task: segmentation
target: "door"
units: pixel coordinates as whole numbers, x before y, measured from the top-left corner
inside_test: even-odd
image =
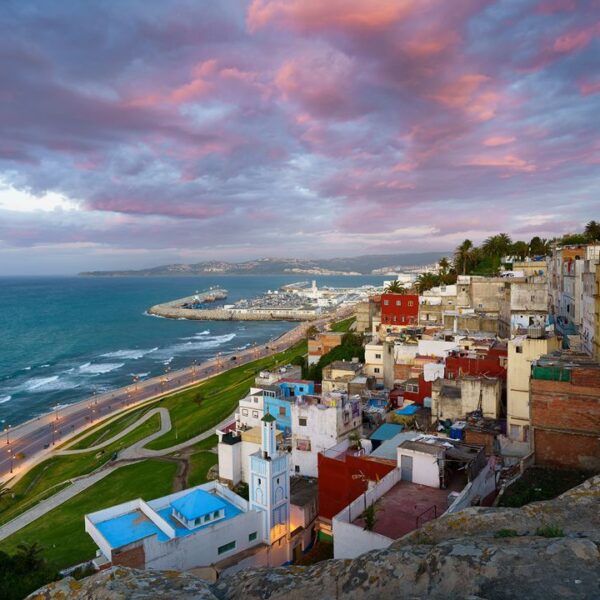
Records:
[[[413,456],[401,455],[401,480],[412,482],[413,478]]]

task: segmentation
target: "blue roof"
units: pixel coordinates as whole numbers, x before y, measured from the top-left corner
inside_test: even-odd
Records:
[[[220,498],[201,489],[197,489],[171,502],[171,507],[177,511],[188,520],[193,520],[208,514],[212,512],[225,509],[226,505]]]
[[[404,426],[400,424],[384,423],[375,431],[373,433],[370,437],[371,440],[377,440],[382,441],[387,440],[392,438],[403,430]]]
[[[136,510],[120,516],[95,524],[98,530],[108,542],[112,548],[118,548],[142,539],[152,535],[157,535],[159,541],[166,541],[168,538],[154,523],[139,511]]]
[[[398,415],[407,416],[413,415],[420,410],[420,406],[413,404],[414,405],[409,405],[401,409],[396,410],[395,413]]]
[[[380,446],[369,455],[371,457],[384,459],[397,460],[397,447],[404,441],[414,439],[417,434],[413,431],[403,432],[399,433],[391,439],[383,441]]]

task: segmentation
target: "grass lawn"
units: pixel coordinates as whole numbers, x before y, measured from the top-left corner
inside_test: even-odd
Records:
[[[520,507],[531,502],[550,500],[570,489],[584,482],[591,474],[578,471],[570,471],[537,467],[531,467],[525,471],[523,475],[505,491],[499,502],[499,506],[512,507]]]
[[[262,369],[269,368],[288,363],[294,357],[305,354],[307,350],[306,341],[300,343],[281,353],[240,366],[218,375],[192,388],[167,397],[159,404],[169,410],[173,429],[145,447],[160,450],[181,443],[215,426],[233,412],[239,401],[247,392],[252,385],[256,373]]]
[[[61,569],[95,557],[96,545],[84,530],[83,518],[85,514],[140,497],[149,500],[171,493],[173,480],[177,467],[175,463],[152,460],[148,460],[121,468],[94,485],[6,539],[2,541],[2,550],[12,554],[20,542],[28,543],[37,542],[45,548],[44,555],[52,567]]]
[[[209,469],[218,462],[218,456],[211,452],[204,452],[198,452],[190,456],[190,468],[188,478],[188,486],[191,487],[204,483],[208,480],[206,477]]]
[[[350,318],[331,324],[331,331],[336,332],[346,332],[350,331],[350,328],[357,318],[351,316]]]
[[[160,415],[155,415],[144,423],[119,440],[101,450],[72,455],[53,456],[32,468],[12,489],[15,495],[14,499],[6,497],[0,501],[0,524],[10,520],[49,496],[57,492],[65,486],[54,487],[70,479],[89,473],[109,461],[114,453],[144,438],[160,429]]]
[[[110,423],[84,432],[75,438],[81,440],[73,444],[69,441],[68,449],[85,449],[107,440],[121,432],[140,418],[150,410],[156,407],[154,404],[139,408],[127,413],[121,417],[116,419]]]

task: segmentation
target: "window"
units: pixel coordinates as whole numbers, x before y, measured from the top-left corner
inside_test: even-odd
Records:
[[[253,541],[257,539],[257,532],[252,532],[254,533],[250,533],[248,537],[248,541]]]
[[[396,302],[396,306],[401,306],[401,300],[397,300]]]
[[[520,436],[520,426],[516,425],[511,425],[510,428],[510,436],[512,439],[516,439],[518,440]]]
[[[284,406],[280,406],[279,409],[279,415],[281,416],[285,416],[286,414],[286,410]]]
[[[528,442],[529,440],[529,426],[523,426],[523,440],[521,441]]]
[[[242,415],[247,416],[248,414],[248,409],[242,409]]]
[[[299,465],[295,465],[295,471],[296,473],[300,473],[300,467]]]
[[[300,417],[298,420],[299,424],[299,426],[307,426],[307,419],[305,418]]]
[[[257,411],[253,411],[252,414],[253,418],[258,418],[259,416],[259,412]]]
[[[414,303],[411,299],[409,302],[408,300],[408,306],[411,307],[415,304]]]
[[[377,359],[381,359],[381,354],[375,354],[375,358]]]
[[[380,373],[380,369],[381,368],[377,367],[375,369],[374,367],[374,372],[376,373]]]
[[[214,511],[213,514],[213,518],[215,518],[215,519],[219,517],[219,511]]]
[[[210,519],[210,514],[209,516],[208,514],[204,516],[204,521],[205,523],[209,521]]]
[[[384,305],[387,306],[389,305],[389,300],[384,300]]]
[[[516,349],[516,353],[520,353],[521,354],[523,353],[523,349],[522,346],[517,346]]]
[[[220,555],[235,549],[236,545],[236,541],[232,541],[222,546],[218,547],[218,554]]]

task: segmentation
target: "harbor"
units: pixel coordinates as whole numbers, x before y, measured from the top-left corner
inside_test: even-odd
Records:
[[[205,304],[227,298],[227,291],[220,288],[212,288],[207,292],[161,304],[155,305],[148,309],[148,314],[174,319],[206,320],[217,321],[312,321],[330,314],[343,307],[351,306],[366,299],[369,295],[381,291],[377,286],[368,285],[352,288],[317,287],[316,280],[309,285],[307,281],[284,285],[279,290],[270,290],[251,299],[241,299],[234,303],[212,308],[206,307]]]

